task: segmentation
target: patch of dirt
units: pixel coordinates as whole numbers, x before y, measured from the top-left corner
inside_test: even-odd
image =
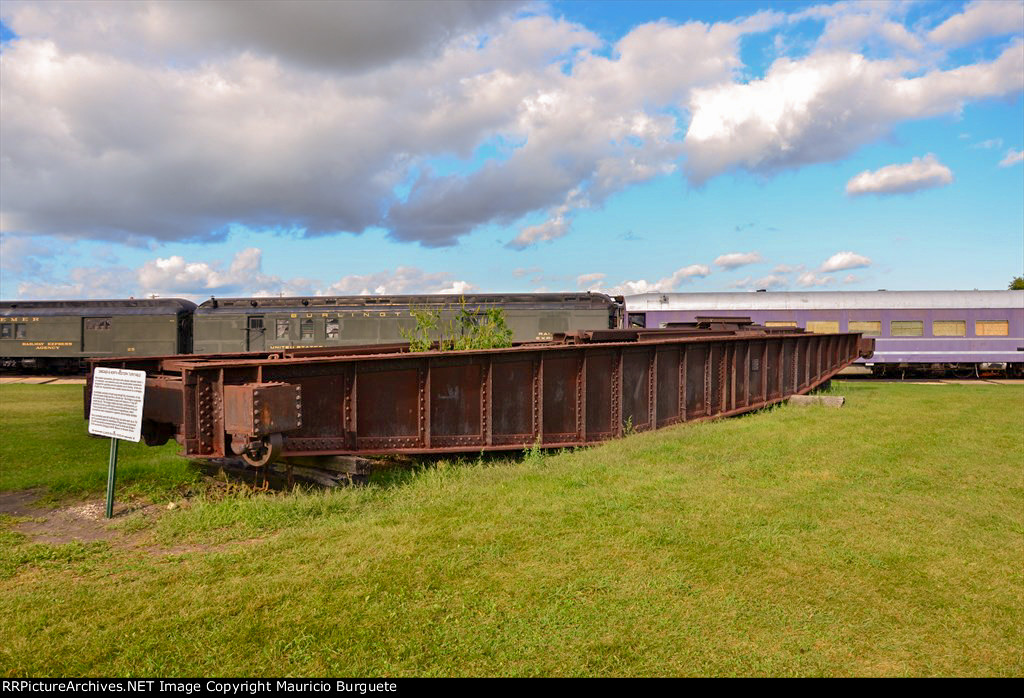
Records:
[[[56,544],[105,541],[124,549],[136,550],[158,556],[172,556],[193,553],[216,552],[261,542],[263,538],[215,544],[191,544],[166,547],[155,545],[144,531],[129,532],[117,527],[129,514],[152,521],[170,511],[167,506],[134,502],[115,502],[112,519],[105,519],[105,498],[74,503],[62,507],[52,508],[38,505],[37,501],[43,493],[40,489],[0,493],[0,514],[29,520],[13,524],[10,530],[27,536],[31,542]],[[174,508],[180,508],[183,504],[175,503]],[[148,522],[143,528],[149,528]]]
[[[112,525],[129,514],[141,511],[144,516],[155,516],[161,508],[157,505],[133,503],[115,502],[112,520],[105,519],[105,499],[87,501],[56,508],[43,507],[35,504],[42,493],[38,490],[14,492],[0,492],[0,513],[15,517],[32,519],[14,524],[11,529],[24,535],[34,542],[59,544],[77,541],[82,542],[111,541],[124,535]]]

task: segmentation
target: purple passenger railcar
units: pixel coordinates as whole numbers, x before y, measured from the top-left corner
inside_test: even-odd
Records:
[[[1010,375],[1024,375],[1024,291],[878,291],[868,292],[653,293],[626,297],[627,318],[630,325],[657,328],[694,320],[698,316],[748,317],[758,324],[782,327],[801,327],[813,332],[861,332],[877,341],[873,358],[860,361],[879,374],[889,369],[923,369],[973,375],[978,371],[1004,371]]]

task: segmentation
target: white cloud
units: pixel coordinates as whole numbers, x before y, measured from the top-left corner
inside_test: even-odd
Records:
[[[773,268],[773,273],[780,274],[784,274],[791,273],[797,271],[803,271],[805,267],[803,264],[795,265],[780,264]]]
[[[746,253],[732,253],[721,255],[714,260],[714,264],[725,269],[733,269],[742,266],[762,262],[763,259],[757,251]]]
[[[370,274],[345,276],[327,287],[322,291],[317,291],[318,295],[360,295],[438,293],[459,294],[475,290],[475,286],[465,281],[452,279],[450,272],[428,273],[415,267],[403,266],[395,269]]]
[[[774,288],[784,288],[790,285],[789,279],[783,276],[773,274],[757,279],[754,285],[757,288],[773,289]]]
[[[736,167],[762,174],[840,158],[886,134],[897,122],[956,112],[968,101],[1020,92],[1024,67],[1019,39],[994,61],[929,72],[936,61],[903,55],[921,50],[922,28],[905,23],[903,4],[838,3],[793,14],[763,12],[732,22],[651,22],[634,27],[611,46],[583,25],[550,16],[543,4],[468,2],[285,2],[3,3],[4,20],[19,38],[5,43],[0,68],[0,139],[5,144],[0,166],[0,230],[27,234],[142,241],[223,239],[230,224],[322,235],[384,227],[395,240],[447,246],[487,223],[521,228],[509,245],[517,249],[567,235],[578,210],[597,207],[622,189],[684,169],[694,184]],[[803,14],[826,21],[818,47],[802,59],[778,58],[763,78],[748,81],[739,46],[746,35],[780,27]],[[950,41],[998,24],[987,6],[972,6],[933,31],[934,41]],[[867,59],[861,52],[879,42],[891,54],[895,60]],[[430,164],[438,157],[460,160],[463,166],[435,173]],[[483,149],[499,153],[479,165],[473,157]]]
[[[852,274],[848,274],[841,280],[845,284],[849,284],[854,283],[860,280],[856,275]]]
[[[929,154],[921,158],[915,157],[910,163],[889,165],[874,171],[864,171],[850,179],[846,186],[846,193],[851,196],[870,194],[898,194],[909,193],[925,189],[949,185],[953,182],[953,172],[946,166],[941,164],[934,155]]]
[[[42,239],[29,236],[22,236],[0,233],[0,270],[29,275],[37,275],[42,267],[40,259],[50,258],[57,254],[60,248],[58,245],[50,246],[46,245]]]
[[[227,269],[222,269],[220,263],[190,262],[177,255],[147,261],[136,273],[138,287],[143,295],[154,293],[165,295],[183,294],[188,295],[207,292],[234,293],[246,287],[257,286],[278,281],[275,277],[268,277],[262,273],[262,251],[258,248],[246,248],[236,254]]]
[[[527,214],[547,211],[547,220],[526,228],[510,245],[518,248],[565,235],[577,208],[600,205],[613,192],[676,170],[681,146],[674,108],[693,85],[718,83],[740,70],[739,39],[782,20],[775,12],[718,24],[654,22],[635,27],[602,54],[603,40],[581,25],[544,15],[539,5],[515,15],[516,4],[465,2],[432,3],[262,2],[255,8],[232,3],[4,3],[5,19],[18,38],[4,46],[0,127],[5,150],[1,168],[4,230],[108,239],[222,239],[229,224],[294,230],[313,235],[386,227],[394,239],[434,246],[453,244],[482,224],[512,225]],[[431,158],[454,156],[467,162],[460,174],[436,174],[430,168]],[[479,146],[496,146],[502,154],[475,168],[468,162]]]
[[[765,175],[814,163],[836,160],[888,133],[897,122],[957,112],[967,100],[1018,93],[1024,83],[1024,51],[1018,39],[993,61],[946,70],[934,70],[915,77],[903,77],[918,66],[910,61],[872,60],[851,52],[817,52],[801,59],[781,58],[774,62],[763,79],[693,89],[689,103],[693,116],[684,141],[686,175],[695,185],[736,167]]]
[[[576,280],[578,289],[593,290],[599,290],[603,282],[607,275],[603,273],[586,273],[578,276]]]
[[[872,260],[865,256],[857,254],[851,251],[841,251],[833,255],[824,262],[820,267],[820,271],[825,272],[832,272],[857,268],[867,267],[872,264]],[[812,272],[807,272],[798,278],[813,278]]]
[[[405,294],[430,293],[462,294],[475,290],[475,286],[446,272],[430,273],[415,267],[405,266],[368,274],[345,276],[332,283],[298,277],[286,279],[264,273],[262,269],[262,251],[258,248],[248,248],[238,251],[229,263],[198,261],[190,261],[179,255],[149,260],[136,269],[121,267],[75,267],[58,279],[49,278],[23,282],[17,286],[20,298],[96,298],[119,297],[182,297],[198,301],[211,296],[267,296]]]
[[[585,207],[579,189],[574,189],[567,197],[566,202],[551,209],[548,219],[539,224],[524,228],[516,238],[509,242],[506,246],[513,249],[524,249],[538,242],[552,240],[563,236],[568,233],[571,223],[570,213],[575,208]]]
[[[967,44],[982,38],[1012,34],[1024,31],[1024,8],[1018,0],[1004,1],[977,1],[969,3],[963,12],[952,16],[930,32],[928,36],[929,40],[952,47]]]
[[[790,285],[790,281],[787,277],[775,274],[766,276],[755,279],[751,275],[728,285],[729,288],[737,288],[754,290],[761,289],[771,290],[774,289],[786,288]]]
[[[529,268],[517,268],[513,270],[513,275],[517,278],[521,278],[528,275],[535,275],[540,273],[544,270],[540,267],[531,267]]]
[[[799,275],[796,280],[797,285],[804,287],[811,287],[827,285],[834,283],[834,277],[828,276],[819,276],[812,271],[808,271]]]
[[[865,45],[875,48],[881,47],[910,52],[921,51],[923,39],[899,21],[906,10],[905,3],[852,1],[823,5],[817,5],[791,15],[790,23],[809,18],[825,20],[825,28],[817,42],[818,47],[829,49],[857,49]]]
[[[671,276],[655,281],[639,280],[625,281],[606,292],[613,295],[629,295],[653,292],[669,292],[674,290],[684,283],[688,283],[694,278],[706,277],[711,274],[711,268],[705,265],[696,264],[678,269]]]
[[[19,283],[17,287],[18,298],[39,300],[88,298],[101,299],[135,297],[143,297],[143,294],[131,291],[132,270],[118,267],[79,267],[71,270],[60,280],[49,280],[35,279]]]
[[[1005,156],[999,163],[999,167],[1007,167],[1024,162],[1024,151],[1019,151],[1012,149],[1007,151]]]
[[[1003,141],[1000,137],[995,139],[989,139],[974,144],[970,147],[977,149],[989,149],[1002,147]]]

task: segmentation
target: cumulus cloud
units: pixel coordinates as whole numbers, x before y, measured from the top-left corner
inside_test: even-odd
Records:
[[[695,278],[705,277],[711,274],[711,269],[706,265],[694,264],[676,270],[672,275],[656,281],[640,280],[625,281],[606,292],[615,295],[629,295],[653,292],[669,292],[674,290],[684,283],[689,283]]]
[[[59,279],[44,278],[20,283],[17,288],[18,297],[40,299],[60,298],[161,297],[181,297],[198,300],[211,296],[270,296],[402,294],[435,293],[460,294],[475,290],[474,285],[447,272],[430,273],[410,265],[368,274],[345,276],[333,282],[298,277],[286,279],[263,272],[262,250],[257,247],[239,250],[227,264],[217,261],[190,261],[179,255],[154,258],[143,263],[139,268],[83,266],[73,268]]]
[[[142,297],[144,295],[134,290],[131,282],[134,271],[125,267],[78,267],[71,270],[59,280],[36,279],[20,282],[16,288],[19,298],[41,300],[79,298],[104,299],[109,298]]]
[[[18,273],[34,274],[38,272],[41,266],[40,259],[54,256],[59,248],[46,245],[41,239],[28,236],[22,236],[6,234],[0,234],[0,270]]]
[[[603,282],[607,275],[603,273],[589,273],[579,275],[576,280],[577,287],[582,290],[599,290]]]
[[[760,289],[770,290],[775,289],[785,288],[790,285],[790,281],[787,277],[775,274],[772,274],[767,276],[756,278],[749,276],[733,282],[728,285],[728,288],[745,289],[755,290]]]
[[[954,15],[928,33],[929,40],[952,47],[964,45],[983,38],[1024,32],[1024,8],[1018,0],[997,1],[977,1],[969,3],[963,12]]]
[[[841,251],[833,255],[822,264],[819,271],[826,272],[832,272],[857,268],[867,267],[872,264],[872,260],[865,256],[857,254],[851,251]],[[812,278],[809,273],[802,274],[800,278]]]
[[[227,268],[223,269],[219,264],[203,262],[188,262],[181,256],[176,255],[165,258],[156,258],[145,263],[136,274],[139,286],[144,294],[155,293],[170,295],[178,293],[190,294],[212,291],[220,293],[232,293],[240,290],[247,284],[261,285],[275,280],[262,274],[262,251],[258,248],[246,248],[237,253]]]
[[[529,268],[518,268],[514,269],[512,273],[517,278],[521,278],[528,275],[536,275],[542,273],[543,269],[540,267],[531,267]]]
[[[946,166],[941,164],[934,155],[930,154],[920,158],[914,157],[910,163],[889,165],[874,171],[864,171],[850,179],[846,186],[846,193],[851,196],[870,194],[902,194],[949,185],[953,182],[953,172]]]
[[[784,288],[789,286],[790,282],[788,278],[780,275],[773,274],[764,277],[758,278],[753,285],[757,288],[773,289],[774,288]]]
[[[757,251],[746,253],[732,253],[721,255],[714,260],[714,264],[725,269],[732,269],[751,264],[762,262],[764,260]]]
[[[864,45],[890,48],[909,52],[921,50],[923,39],[903,24],[901,15],[906,12],[905,3],[867,2],[855,1],[813,6],[792,15],[789,21],[794,22],[806,19],[825,20],[825,27],[817,42],[817,46],[828,49],[857,49]]]
[[[402,266],[395,269],[364,275],[350,275],[342,278],[326,287],[319,295],[360,295],[438,293],[459,294],[474,290],[475,286],[465,281],[452,279],[452,275],[446,272],[429,273],[415,267]]]
[[[47,36],[70,51],[88,53],[102,46],[105,53],[138,61],[196,63],[205,58],[217,58],[246,52],[273,56],[304,67],[350,71],[363,70],[405,59],[422,58],[439,50],[451,37],[492,21],[524,2],[503,0],[418,0],[415,4],[399,0],[352,1],[290,0],[286,2],[239,3],[232,0],[205,0],[201,2],[23,2],[12,0],[4,4],[4,20],[20,36]]]
[[[466,2],[422,3],[260,3],[254,8],[228,3],[4,3],[5,20],[19,38],[5,45],[0,77],[4,86],[0,129],[5,148],[0,174],[4,191],[3,230],[109,239],[222,239],[231,223],[318,235],[385,227],[396,240],[448,246],[484,223],[513,224],[527,214],[547,212],[544,222],[525,228],[511,245],[519,248],[565,235],[578,208],[601,204],[612,193],[676,169],[682,145],[673,109],[693,85],[719,82],[740,69],[739,39],[781,21],[773,12],[720,24],[655,22],[635,27],[602,54],[603,40],[583,26],[542,14],[516,13],[517,4]],[[456,156],[467,164],[458,173],[434,173],[431,158]],[[479,166],[468,164],[482,145],[502,152]]]
[[[893,60],[871,60],[860,54],[840,51],[816,52],[802,59],[780,58],[774,62],[763,79],[693,89],[689,103],[693,116],[684,141],[685,171],[691,182],[698,184],[735,167],[765,175],[814,163],[836,160],[888,133],[897,122],[957,112],[965,101],[1020,92],[1024,79],[1024,51],[1018,39],[995,60],[946,70],[933,70],[912,78],[902,74],[915,64]]]
[[[799,275],[796,280],[797,285],[803,287],[812,287],[828,285],[834,283],[834,277],[828,276],[820,276],[812,271],[808,271]]]
[[[578,210],[597,207],[629,186],[680,171],[695,185],[735,167],[762,174],[840,158],[889,132],[900,121],[954,113],[969,101],[1020,92],[1024,67],[1019,39],[994,60],[939,71],[934,60],[866,58],[862,48],[881,36],[888,51],[917,52],[925,30],[905,24],[902,4],[841,3],[802,11],[826,22],[817,47],[802,58],[778,58],[763,78],[748,80],[739,48],[745,36],[782,27],[802,13],[763,12],[731,22],[652,22],[636,26],[611,45],[583,25],[551,16],[542,4],[457,1],[445,2],[287,2],[3,3],[3,19],[19,38],[5,43],[0,69],[0,139],[5,145],[0,167],[0,230],[27,234],[144,241],[223,239],[232,224],[321,235],[384,228],[393,239],[431,246],[451,245],[485,224],[517,227],[509,247],[520,249],[567,235]],[[997,25],[988,6],[971,5],[933,31],[931,41],[951,43]],[[457,167],[437,168],[437,158],[459,161]]]
[[[1012,149],[1007,151],[1005,156],[999,163],[999,167],[1007,167],[1024,162],[1024,151],[1020,151]]]

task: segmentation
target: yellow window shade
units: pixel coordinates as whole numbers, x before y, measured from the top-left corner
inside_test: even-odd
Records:
[[[881,336],[881,321],[850,321],[848,324],[848,331],[853,332],[859,332],[866,336]]]
[[[808,321],[806,324],[806,331],[814,333],[839,333],[839,321]]]
[[[933,321],[933,336],[966,336],[966,321]]]
[[[918,337],[923,336],[923,321],[891,321],[891,330],[890,335],[894,337]]]
[[[976,321],[976,336],[1008,336],[1008,321]]]

